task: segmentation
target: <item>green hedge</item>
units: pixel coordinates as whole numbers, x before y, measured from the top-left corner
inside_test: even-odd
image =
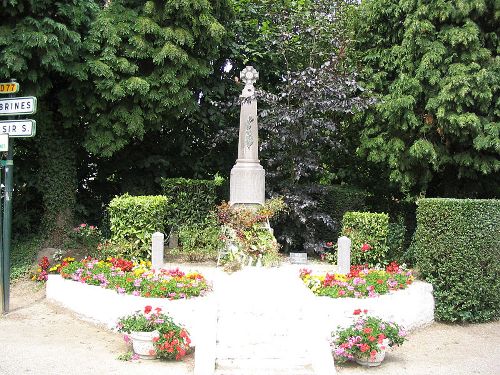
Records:
[[[351,245],[351,264],[367,264],[371,266],[378,264],[387,264],[388,260],[386,256],[388,249],[387,243],[389,222],[389,216],[384,213],[356,212],[345,212],[342,222],[342,230],[341,234],[350,238],[352,242]],[[362,246],[367,243],[371,248],[366,251],[362,251]]]
[[[127,194],[115,197],[110,203],[108,207],[111,235],[111,242],[119,244],[127,244],[134,253],[128,255],[133,255],[139,257],[149,257],[151,250],[151,236],[155,231],[164,232],[165,214],[167,212],[168,200],[165,196],[131,196]]]
[[[500,200],[477,200],[435,198],[418,200],[417,219],[417,229],[415,233],[413,246],[418,266],[424,279],[433,284],[436,303],[436,318],[443,321],[474,322],[481,322],[498,318],[500,314]]]
[[[214,211],[217,201],[217,188],[222,185],[224,179],[217,176],[212,180],[191,179],[179,178],[170,178],[168,179],[162,178],[160,182],[163,194],[168,197],[171,203],[166,218],[166,223],[168,227],[172,227],[179,228],[186,225],[203,223],[210,211]]]
[[[335,242],[341,230],[341,225],[344,214],[349,211],[362,211],[366,209],[365,201],[368,195],[369,194],[365,191],[355,187],[343,185],[333,185],[329,186],[324,186],[321,190],[321,194],[318,198],[320,211],[329,214],[336,224],[333,232],[325,227],[318,228],[319,236],[323,241],[327,242],[331,241]]]

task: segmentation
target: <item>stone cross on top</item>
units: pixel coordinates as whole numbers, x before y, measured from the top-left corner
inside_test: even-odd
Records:
[[[258,134],[257,111],[257,101],[254,95],[255,91],[254,84],[259,77],[259,73],[251,66],[247,66],[240,72],[240,79],[246,84],[242,92],[240,98],[246,99],[241,102],[239,135],[238,150],[238,158],[231,172],[230,183],[230,200],[231,204],[264,204],[265,196],[265,172],[258,158]]]
[[[245,84],[246,85],[253,85],[259,78],[259,73],[251,66],[246,66],[240,73],[240,78]]]

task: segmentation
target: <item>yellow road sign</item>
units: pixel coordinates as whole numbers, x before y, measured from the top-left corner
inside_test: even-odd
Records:
[[[8,94],[17,93],[19,90],[19,83],[15,82],[3,82],[5,83],[0,83],[0,94]]]

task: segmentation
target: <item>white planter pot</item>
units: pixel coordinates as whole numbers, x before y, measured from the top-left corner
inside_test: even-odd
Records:
[[[357,363],[363,366],[372,367],[379,366],[385,358],[386,352],[389,347],[389,341],[388,339],[384,339],[382,343],[383,344],[379,344],[379,348],[384,347],[384,349],[381,349],[373,358],[368,355],[368,357],[357,358],[357,357],[354,358],[356,362]]]
[[[129,336],[132,341],[132,345],[134,353],[138,355],[142,359],[155,359],[156,357],[155,349],[153,341],[153,338],[161,336],[159,332],[155,330],[151,332],[131,332]]]

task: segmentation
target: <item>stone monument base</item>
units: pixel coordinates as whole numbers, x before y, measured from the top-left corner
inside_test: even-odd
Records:
[[[231,205],[238,204],[259,204],[264,205],[265,201],[265,170],[260,164],[258,160],[253,160],[237,159],[236,163],[232,169],[230,176],[230,201]]]

